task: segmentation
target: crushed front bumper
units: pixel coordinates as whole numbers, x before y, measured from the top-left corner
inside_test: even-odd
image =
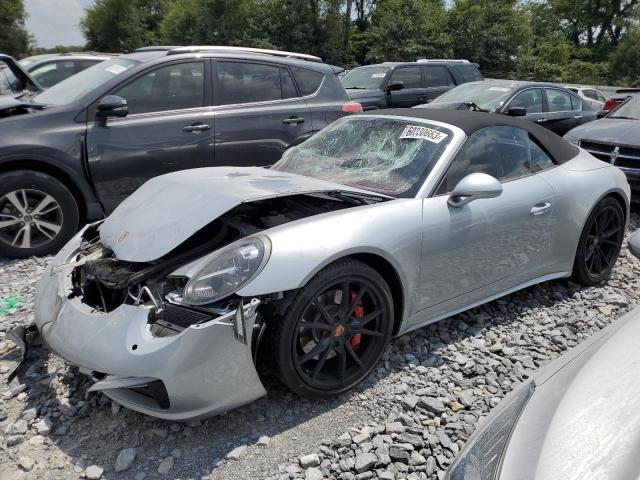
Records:
[[[205,323],[195,324],[175,335],[166,337],[152,336],[148,322],[149,310],[144,307],[124,304],[109,313],[98,312],[82,302],[80,298],[69,298],[73,265],[59,255],[45,273],[38,286],[35,307],[35,323],[45,345],[57,355],[99,380],[91,389],[101,391],[124,406],[152,416],[174,420],[187,420],[218,414],[255,400],[266,393],[255,369],[251,349],[251,338],[259,301],[255,299],[242,307],[242,312],[234,311]],[[240,339],[237,334],[237,320],[242,320],[246,337]]]

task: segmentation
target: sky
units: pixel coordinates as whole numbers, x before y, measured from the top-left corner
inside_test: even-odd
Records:
[[[58,45],[85,45],[85,40],[80,30],[79,23],[84,14],[84,9],[92,4],[94,0],[23,0],[28,16],[26,23],[27,30],[34,36],[37,47],[48,48]]]

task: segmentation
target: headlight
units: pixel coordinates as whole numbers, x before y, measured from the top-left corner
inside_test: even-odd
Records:
[[[486,420],[472,436],[466,446],[453,463],[445,476],[445,480],[494,480],[499,472],[504,451],[514,426],[522,410],[533,392],[534,383],[530,381],[507,397]]]
[[[270,243],[266,237],[250,237],[234,243],[211,255],[207,263],[188,282],[184,291],[183,302],[188,304],[199,305],[215,302],[236,292],[257,275],[267,261],[270,251]]]
[[[575,146],[579,146],[579,140],[572,136],[567,134],[565,134],[563,138],[570,143]]]

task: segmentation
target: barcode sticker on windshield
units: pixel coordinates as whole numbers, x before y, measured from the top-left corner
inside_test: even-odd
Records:
[[[121,65],[114,64],[116,65],[112,65],[105,70],[116,75],[120,74],[121,73],[127,69],[127,68]]]
[[[491,91],[506,92],[507,92],[511,89],[503,87],[491,87],[487,90]]]
[[[442,132],[432,129],[425,127],[419,126],[407,125],[403,131],[400,137],[402,139],[408,138],[413,139],[424,139],[437,144],[446,139],[448,135]]]
[[[387,73],[375,73],[371,75],[371,78],[384,78],[386,74]]]

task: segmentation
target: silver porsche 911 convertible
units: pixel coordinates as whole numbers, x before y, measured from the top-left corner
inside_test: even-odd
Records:
[[[400,109],[343,118],[287,152],[271,169],[219,167],[183,171],[153,178],[120,205],[106,221],[87,226],[60,251],[37,288],[35,324],[44,342],[52,351],[94,379],[91,390],[100,391],[128,408],[167,419],[187,419],[220,413],[265,395],[255,364],[268,363],[290,390],[314,398],[336,395],[353,387],[373,369],[392,337],[539,282],[568,277],[590,286],[607,278],[617,258],[629,212],[629,188],[623,173],[532,123],[501,115],[473,112]]]

